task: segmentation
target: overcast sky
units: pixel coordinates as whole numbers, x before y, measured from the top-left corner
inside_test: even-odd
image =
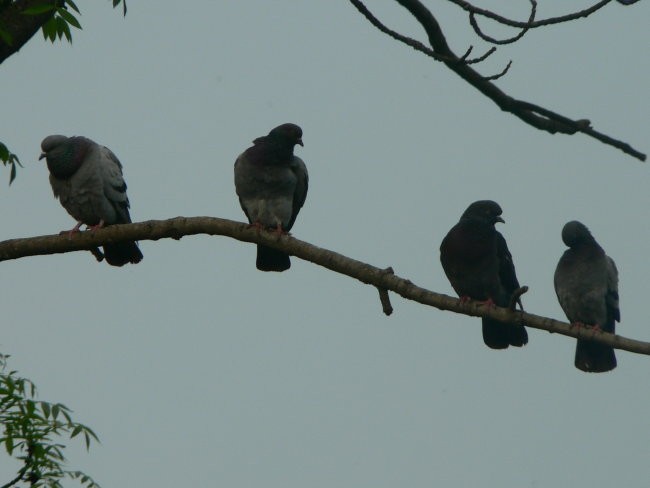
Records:
[[[483,345],[479,319],[438,311],[392,296],[394,315],[383,316],[376,289],[295,258],[288,273],[263,273],[255,270],[255,247],[220,236],[141,242],[144,262],[119,269],[97,263],[87,251],[2,262],[3,312],[0,352],[11,355],[10,366],[38,384],[41,399],[65,404],[102,439],[88,454],[74,441],[68,450],[69,466],[90,473],[104,488],[132,486],[325,487],[557,487],[645,486],[650,474],[650,358],[618,351],[618,368],[609,374],[586,374],[573,367],[575,340],[530,329],[527,347],[494,352]],[[348,2],[280,0],[180,2],[131,0],[126,18],[107,1],[81,2],[83,31],[74,31],[74,45],[44,43],[40,34],[2,65],[2,139],[25,164],[14,184],[0,192],[4,215],[1,239],[53,234],[76,223],[52,196],[46,166],[37,160],[42,138],[53,133],[87,136],[111,148],[123,162],[134,221],[204,215],[245,220],[234,191],[232,164],[239,153],[277,124],[294,121],[304,129],[304,148],[296,148],[311,172],[309,194],[292,232],[296,237],[380,267],[392,266],[397,274],[440,293],[454,294],[439,264],[439,243],[470,202],[485,198],[500,202],[507,223],[498,227],[509,243],[520,281],[531,288],[523,300],[528,312],[563,319],[551,280],[563,247],[559,232],[567,220],[582,220],[619,267],[622,321],[617,330],[626,337],[650,341],[647,304],[650,189],[649,166],[585,136],[549,135],[522,124],[441,65],[376,31]],[[508,93],[571,117],[590,119],[596,129],[649,153],[650,65],[648,61],[650,1],[626,7],[614,2],[587,19],[529,32],[519,43],[503,47],[477,70],[487,75],[499,72],[511,58],[514,66],[496,85]],[[474,44],[477,55],[488,48],[472,34],[465,15],[451,3],[428,1],[457,53]],[[367,4],[387,25],[425,41],[421,28],[392,0],[375,0]],[[494,1],[481,4],[521,19],[527,18],[528,2]],[[538,18],[567,13],[565,0],[539,0]],[[10,480],[18,465],[0,456],[0,484]],[[490,34],[506,32],[483,23]],[[591,4],[575,0],[571,8]]]

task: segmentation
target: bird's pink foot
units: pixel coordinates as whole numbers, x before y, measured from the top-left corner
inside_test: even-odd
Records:
[[[92,226],[88,226],[88,229],[93,233],[97,230],[104,227],[104,223],[103,219],[97,224]]]
[[[472,300],[471,297],[463,295],[463,296],[458,297],[461,304],[465,304],[471,301]]]
[[[258,233],[265,227],[258,221],[256,221],[254,222],[249,224],[248,227],[251,228],[255,228]]]
[[[570,322],[570,328],[590,328],[591,326],[582,322],[578,321],[574,322]]]
[[[61,231],[58,235],[63,235],[67,234],[68,238],[68,239],[72,239],[73,234],[80,232],[80,228],[83,224],[82,222],[78,222],[72,229],[65,231]]]
[[[478,302],[479,304],[487,307],[488,308],[494,308],[497,306],[491,298],[486,299],[488,300],[480,301]]]
[[[570,322],[570,330],[575,328],[579,329],[578,336],[581,337],[583,336],[592,337],[597,334],[601,334],[605,331],[601,328],[599,324],[588,324],[581,322]]]

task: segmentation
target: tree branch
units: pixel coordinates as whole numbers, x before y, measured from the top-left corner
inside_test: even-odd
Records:
[[[483,304],[472,301],[461,303],[459,299],[430,291],[392,273],[387,269],[382,269],[291,237],[287,235],[279,235],[275,232],[259,231],[244,223],[212,217],[177,217],[166,220],[152,220],[139,223],[110,226],[93,232],[89,231],[74,234],[71,238],[66,234],[7,240],[0,243],[0,261],[15,259],[30,256],[56,254],[82,250],[90,250],[106,243],[139,240],[158,240],[164,238],[179,239],[184,236],[201,234],[226,236],[240,241],[267,245],[335,272],[346,275],[379,289],[391,291],[406,299],[443,310],[470,316],[487,317],[504,322],[521,325],[571,337],[589,340],[609,345],[615,348],[650,356],[650,343],[635,340],[589,328],[574,327],[567,323],[550,318],[499,307],[487,307]]]
[[[7,483],[1,486],[0,487],[1,488],[9,488],[24,480],[26,473],[30,466],[29,463],[29,458],[25,460],[25,465],[18,471],[18,475],[13,479]]]
[[[463,0],[447,0],[466,10],[471,15],[480,15],[493,20],[504,25],[525,29],[531,29],[543,26],[567,22],[581,18],[585,18],[603,7],[613,0],[602,0],[590,7],[580,11],[561,16],[534,21],[530,18],[528,22],[517,21],[501,16],[489,10],[477,7]]]
[[[487,42],[502,45],[513,43],[519,40],[527,33],[535,18],[537,5],[536,0],[530,0],[531,4],[531,11],[527,25],[516,35],[510,38],[502,40],[498,40],[483,33],[477,22],[475,12],[470,12],[469,17],[471,25],[478,36]]]
[[[439,24],[431,12],[418,0],[395,0],[412,14],[424,29],[428,37],[431,50],[417,41],[390,30],[371,14],[360,0],[349,0],[375,27],[383,32],[441,62],[495,103],[504,111],[511,113],[526,123],[536,128],[553,134],[562,133],[570,135],[580,132],[596,139],[603,143],[614,147],[642,161],[646,161],[646,154],[632,148],[629,144],[601,133],[591,128],[589,121],[583,118],[574,120],[529,102],[515,99],[505,93],[490,81],[495,77],[484,77],[472,68],[462,57],[458,57],[450,48]],[[523,23],[521,27],[526,28],[528,23]]]
[[[4,8],[0,8],[0,29],[10,38],[10,42],[7,42],[0,37],[0,64],[12,55],[19,51],[48,20],[53,17],[55,10],[36,15],[26,15],[22,13],[29,8],[46,4],[63,5],[62,0],[16,0],[5,5]]]

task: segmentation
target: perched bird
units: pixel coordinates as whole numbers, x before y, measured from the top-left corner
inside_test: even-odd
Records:
[[[461,299],[471,299],[485,302],[508,308],[514,292],[520,286],[516,276],[513,261],[504,238],[494,227],[497,222],[505,222],[501,217],[502,210],[496,202],[487,200],[473,202],[465,211],[458,222],[449,232],[443,240],[440,247],[440,257],[443,268],[452,286]],[[504,323],[488,318],[482,318],[483,339],[486,345],[494,349],[505,349],[511,345],[521,347],[529,341],[526,329],[522,326]]]
[[[41,142],[42,153],[39,159],[45,158],[50,174],[49,179],[54,193],[68,213],[79,222],[71,232],[77,231],[84,224],[93,229],[114,224],[130,223],[129,202],[126,193],[127,186],[123,179],[121,163],[111,150],[85,137],[79,136],[68,137],[61,135],[50,135]],[[106,260],[110,265],[121,266],[127,263],[138,263],[144,258],[135,242],[120,242],[103,245]]]
[[[293,154],[295,144],[303,145],[301,127],[291,123],[285,123],[271,130],[268,135],[255,139],[252,146],[245,150],[237,159],[234,166],[235,185],[240,204],[250,223],[261,228],[274,229],[280,233],[286,233],[291,229],[301,208],[305,201],[308,189],[308,174],[304,161]],[[290,258],[286,253],[263,245],[258,245],[256,265],[260,271],[283,271],[290,268]]]
[[[572,324],[594,326],[611,333],[615,333],[615,322],[620,321],[618,289],[618,273],[614,261],[606,254],[585,225],[577,221],[569,221],[562,229],[562,240],[569,247],[559,260],[554,277],[554,286],[560,304],[568,319]],[[590,372],[605,372],[614,369],[617,364],[614,349],[610,346],[590,341],[578,340],[575,355],[575,367],[583,371]]]

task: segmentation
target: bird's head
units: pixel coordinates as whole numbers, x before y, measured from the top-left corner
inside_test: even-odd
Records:
[[[495,224],[498,222],[505,223],[504,219],[501,217],[502,211],[501,207],[496,202],[489,200],[481,200],[473,203],[466,209],[461,218],[470,218],[479,220],[491,224]]]
[[[61,135],[50,135],[43,139],[41,146],[42,152],[39,157],[39,161],[45,158],[52,152],[59,148],[68,141],[68,137]]]
[[[568,247],[572,248],[582,243],[595,241],[588,228],[583,223],[574,220],[566,223],[563,228],[561,236],[563,241]]]
[[[287,145],[294,146],[297,144],[303,146],[302,135],[302,129],[298,125],[291,123],[286,123],[281,125],[280,125],[271,130],[268,136],[269,138]]]

